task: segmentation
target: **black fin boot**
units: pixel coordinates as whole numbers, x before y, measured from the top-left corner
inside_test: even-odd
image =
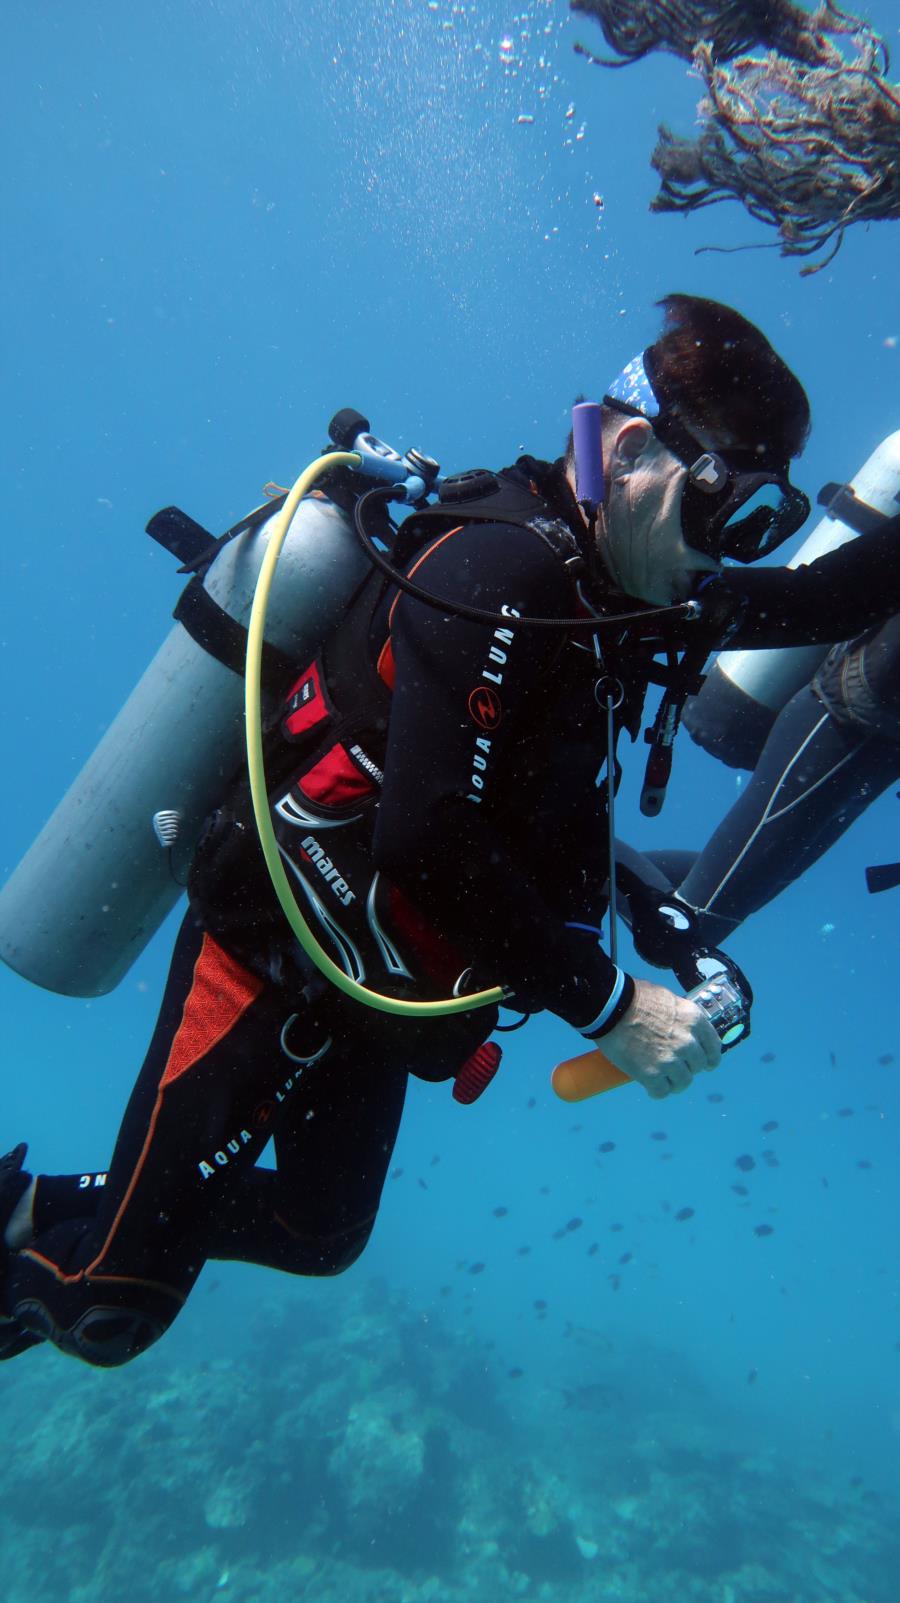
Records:
[[[0,1159],[0,1273],[4,1272],[9,1249],[5,1242],[5,1232],[13,1213],[32,1180],[32,1175],[22,1167],[27,1155],[27,1143],[21,1142]]]
[[[28,1151],[27,1143],[20,1143],[0,1159],[0,1289],[5,1278],[12,1252],[5,1242],[5,1230],[19,1202],[31,1183],[33,1176],[22,1168]],[[13,1357],[42,1340],[22,1329],[13,1319],[6,1318],[0,1312],[0,1361]]]

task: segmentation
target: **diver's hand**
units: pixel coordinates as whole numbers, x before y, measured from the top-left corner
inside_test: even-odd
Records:
[[[687,1089],[696,1073],[714,1069],[721,1058],[721,1045],[718,1035],[704,1011],[694,1003],[653,982],[636,980],[634,999],[620,1021],[596,1042],[612,1062],[656,1099]]]

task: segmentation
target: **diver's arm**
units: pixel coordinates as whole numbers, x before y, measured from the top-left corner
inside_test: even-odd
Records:
[[[739,621],[727,638],[728,649],[748,649],[834,642],[851,638],[900,609],[900,531],[895,519],[794,570],[782,567],[728,570],[698,583],[697,598]]]
[[[580,1029],[599,1017],[612,999],[610,1023],[626,1009],[634,989],[599,948],[595,934],[569,929],[560,914],[549,908],[491,817],[491,800],[511,793],[511,766],[521,754],[520,741],[534,733],[534,720],[544,714],[564,636],[555,630],[519,629],[495,634],[491,627],[446,615],[403,595],[397,606],[392,630],[396,673],[382,791],[374,842],[375,861],[475,963],[480,978],[508,986],[522,1010],[550,1009]],[[559,561],[532,532],[508,525],[470,525],[451,536],[429,556],[417,579],[438,593],[497,611],[566,615],[572,604],[570,583]],[[548,850],[547,841],[534,841],[535,854]]]

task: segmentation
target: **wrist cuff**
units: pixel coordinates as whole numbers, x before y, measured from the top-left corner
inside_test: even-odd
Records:
[[[635,993],[635,985],[631,977],[623,971],[617,968],[615,972],[616,977],[614,986],[604,1007],[594,1020],[580,1029],[580,1033],[586,1038],[596,1040],[610,1031],[621,1019],[632,1003]]]

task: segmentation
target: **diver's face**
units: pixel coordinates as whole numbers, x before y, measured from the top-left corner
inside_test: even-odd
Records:
[[[681,528],[681,498],[688,475],[685,466],[657,440],[649,423],[637,418],[626,421],[615,438],[608,467],[609,491],[606,507],[606,526],[601,538],[600,553],[616,585],[628,595],[660,606],[686,598],[697,572],[719,572],[720,562],[686,545]]]

